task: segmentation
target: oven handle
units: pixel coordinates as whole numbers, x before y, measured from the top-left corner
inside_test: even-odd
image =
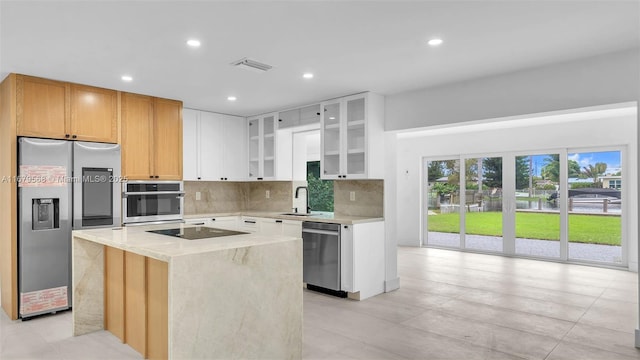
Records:
[[[123,192],[122,195],[124,197],[139,195],[174,195],[182,197],[186,196],[184,192],[166,191],[152,191],[150,192]]]

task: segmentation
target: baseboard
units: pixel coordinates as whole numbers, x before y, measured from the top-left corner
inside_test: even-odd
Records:
[[[400,285],[400,278],[398,277],[395,278],[390,280],[385,281],[385,292],[388,292],[393,291],[399,289]]]

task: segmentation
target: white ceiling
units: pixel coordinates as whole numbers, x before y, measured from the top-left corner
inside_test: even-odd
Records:
[[[112,1],[108,2],[46,1],[4,1],[0,1],[0,76],[14,72],[182,100],[187,107],[246,116],[305,104],[367,90],[389,94],[601,54],[640,46],[640,2],[636,1],[376,1],[294,1],[284,2],[262,1]],[[232,67],[230,62],[247,57],[272,65],[273,69],[266,73],[256,73]],[[436,36],[442,37],[444,44],[436,48],[427,47],[426,40]],[[203,45],[198,49],[187,48],[185,41],[193,37],[200,39]],[[135,80],[126,84],[119,79],[124,74],[130,74]],[[316,75],[312,80],[304,80],[301,75],[308,70]],[[225,99],[233,94],[239,99],[232,103]]]

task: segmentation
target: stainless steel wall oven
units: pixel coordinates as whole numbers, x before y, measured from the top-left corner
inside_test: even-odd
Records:
[[[179,181],[130,181],[123,184],[122,203],[123,224],[127,225],[160,222],[182,221],[183,217],[184,193],[183,182]]]

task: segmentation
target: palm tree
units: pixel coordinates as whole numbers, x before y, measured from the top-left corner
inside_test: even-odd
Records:
[[[599,162],[594,165],[590,164],[587,166],[583,167],[583,169],[582,174],[587,178],[592,178],[593,180],[594,185],[599,183],[598,178],[606,172],[607,167],[606,163]]]

